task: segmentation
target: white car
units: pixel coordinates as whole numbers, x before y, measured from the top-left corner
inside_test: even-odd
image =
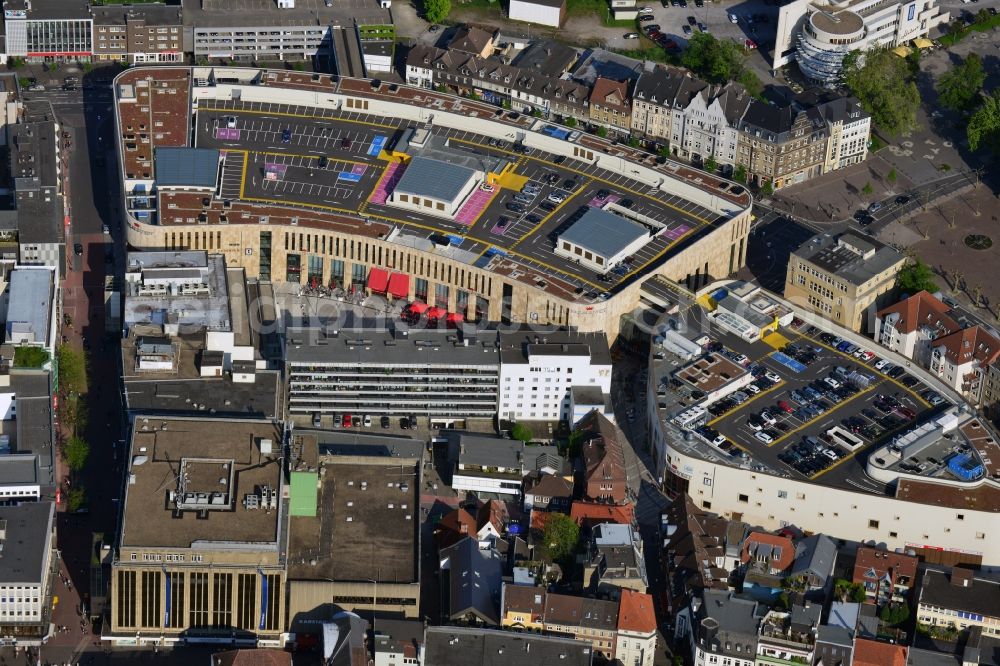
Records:
[[[720,434],[713,439],[712,443],[717,446],[720,446],[728,441],[728,440],[725,436]]]
[[[229,116],[226,122],[227,128],[231,129],[236,128],[237,122],[237,116]]]
[[[559,204],[566,200],[563,194],[554,192],[548,195],[547,200],[553,203]]]
[[[831,377],[826,377],[822,380],[832,388],[835,389],[839,388],[841,385],[841,383],[835,379]]]
[[[887,371],[892,368],[892,363],[885,359],[880,359],[874,366],[876,370],[883,371]]]
[[[737,354],[733,360],[738,363],[742,365],[748,364],[750,359],[744,354]]]
[[[768,433],[761,431],[754,433],[755,438],[766,444],[770,444],[775,440]]]
[[[764,373],[765,378],[772,382],[776,383],[780,381],[780,376],[776,373],[769,370]]]
[[[364,428],[365,427],[371,427],[372,425],[372,420],[370,415],[365,415],[363,421]]]
[[[760,423],[749,419],[747,421],[747,426],[756,432],[760,432],[764,426]]]
[[[495,187],[492,185],[488,183],[483,183],[480,187],[481,190],[485,192],[490,193],[495,191]]]
[[[834,461],[838,460],[838,457],[831,449],[825,448],[822,451],[822,455],[827,457]]]
[[[641,7],[636,11],[639,13],[650,13],[653,11],[651,7],[647,6],[643,6],[645,7]]]
[[[760,418],[768,425],[775,425],[776,421],[775,417],[767,411],[765,410],[760,413]]]
[[[737,24],[739,19],[737,15],[733,13],[729,13],[728,16],[730,22],[734,24]]]
[[[742,389],[749,392],[754,395],[758,394],[760,392],[760,388],[754,384],[749,384]]]

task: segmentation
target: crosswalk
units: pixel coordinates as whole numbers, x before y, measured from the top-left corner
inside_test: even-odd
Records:
[[[246,154],[242,151],[227,151],[223,166],[223,171],[219,189],[219,196],[224,199],[235,199],[240,197],[242,186],[242,182],[246,158]]]

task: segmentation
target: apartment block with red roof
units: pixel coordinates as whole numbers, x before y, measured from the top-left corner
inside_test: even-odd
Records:
[[[758,573],[768,576],[781,576],[790,568],[795,558],[795,547],[791,538],[760,531],[751,531],[746,537],[743,544],[741,554],[741,561],[749,573]]]
[[[857,552],[852,582],[864,585],[868,602],[881,606],[890,601],[897,602],[907,602],[917,574],[918,557],[871,547],[860,547]]]
[[[623,436],[613,423],[596,411],[587,415],[577,428],[585,433],[581,450],[584,466],[585,494],[588,499],[619,504],[625,503],[628,495],[627,478],[622,445]]]
[[[934,341],[928,370],[975,406],[981,402],[986,376],[990,368],[1000,356],[1000,341],[982,327],[976,325],[956,332]]]
[[[951,308],[934,296],[924,290],[877,312],[874,338],[881,346],[913,360],[923,367],[929,366],[934,341],[961,330],[962,326],[950,315]]]
[[[619,608],[616,647],[615,653],[617,661],[628,666],[652,666],[657,648],[657,624],[651,595],[629,590],[622,590]]]
[[[864,638],[856,638],[854,646],[852,666],[907,666],[907,647],[902,645],[887,643]]]

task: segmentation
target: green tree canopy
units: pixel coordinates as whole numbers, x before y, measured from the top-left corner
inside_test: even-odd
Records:
[[[897,276],[897,285],[901,291],[912,294],[922,291],[927,291],[932,293],[937,291],[938,287],[934,279],[934,275],[929,266],[918,259],[903,268]]]
[[[851,93],[858,98],[862,106],[871,116],[874,124],[888,133],[896,135],[917,128],[916,111],[920,103],[920,96],[912,74],[906,62],[888,50],[868,51],[863,58],[856,52],[849,53],[844,60],[844,80]]]
[[[909,606],[905,603],[887,603],[882,609],[879,616],[884,623],[890,626],[897,626],[905,622],[909,619],[910,613]]]
[[[747,180],[747,174],[745,166],[739,164],[733,172],[733,180],[745,184]]]
[[[975,151],[982,147],[988,148],[995,153],[1000,154],[1000,89],[996,89],[984,99],[982,103],[969,119],[967,127],[967,138],[971,149]]]
[[[66,500],[67,504],[67,508],[70,513],[75,512],[83,508],[86,503],[86,493],[84,487],[75,487],[68,491]]]
[[[17,346],[14,350],[14,366],[21,368],[41,368],[50,358],[48,351],[41,347],[24,345],[25,346]]]
[[[735,42],[728,40],[719,40],[709,33],[699,32],[691,37],[681,59],[681,64],[708,81],[719,84],[735,81],[744,86],[750,94],[756,96],[761,93],[763,86],[755,73],[746,66],[746,53]]]
[[[886,180],[891,186],[897,182],[898,176],[896,169],[892,168],[886,175]]]
[[[704,165],[705,170],[711,173],[714,173],[718,167],[718,164],[713,153],[705,160]]]
[[[980,57],[972,52],[965,60],[942,75],[937,85],[940,103],[947,108],[958,111],[966,111],[972,109],[982,89],[986,79],[986,74]]]
[[[861,193],[866,197],[870,197],[873,193],[873,187],[870,181],[863,186]]]
[[[451,4],[450,0],[423,0],[425,19],[431,23],[439,23],[443,21],[449,16],[451,9]]]
[[[66,441],[62,448],[63,455],[71,471],[78,472],[83,469],[89,456],[90,450],[89,444],[80,437],[74,436]]]
[[[532,434],[529,428],[520,423],[514,423],[511,429],[511,435],[513,439],[516,439],[526,443],[532,440]]]
[[[58,347],[57,352],[59,371],[60,385],[62,389],[68,392],[83,393],[86,389],[87,359],[85,352],[78,350],[67,344],[63,344]]]
[[[579,539],[579,527],[572,518],[565,514],[552,512],[548,515],[543,532],[543,550],[546,557],[552,561],[560,561],[570,556],[575,552]]]

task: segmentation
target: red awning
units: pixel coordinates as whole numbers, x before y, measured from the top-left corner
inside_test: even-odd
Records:
[[[436,307],[431,307],[427,312],[427,318],[430,320],[436,320],[444,318],[447,314],[447,312],[444,308]]]
[[[456,325],[462,323],[464,320],[464,316],[459,313],[448,313],[446,319],[446,323]]]
[[[425,303],[418,301],[411,303],[406,307],[406,311],[413,314],[420,315],[427,311],[428,311],[429,306]]]
[[[380,268],[374,267],[370,269],[367,285],[372,292],[381,293],[385,294],[389,278],[388,272]]]
[[[409,289],[409,276],[401,273],[392,273],[388,282],[388,292],[395,298],[404,299],[408,297]]]

